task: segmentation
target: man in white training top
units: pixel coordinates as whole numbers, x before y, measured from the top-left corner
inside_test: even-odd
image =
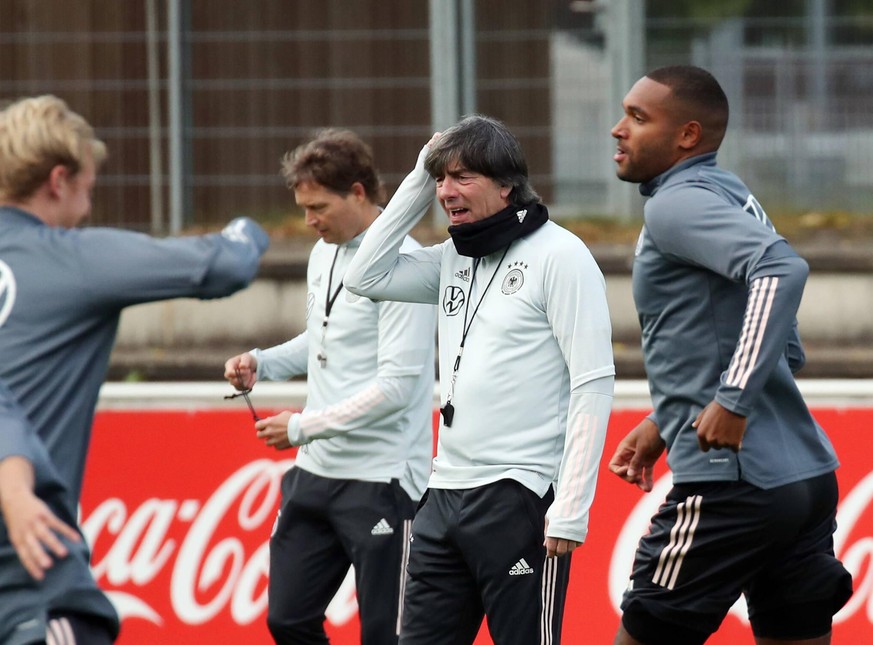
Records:
[[[307,271],[307,330],[280,346],[246,353],[227,360],[225,375],[235,387],[251,387],[256,379],[283,380],[306,373],[309,393],[303,413],[285,412],[257,423],[258,437],[279,450],[300,445],[295,466],[283,477],[281,510],[270,545],[270,568],[268,625],[276,643],[323,644],[328,642],[323,626],[325,610],[346,575],[350,564],[354,564],[363,645],[389,645],[397,642],[404,575],[412,516],[426,484],[433,447],[433,411],[435,312],[432,306],[388,302],[378,303],[343,290],[345,270],[358,249],[365,230],[377,219],[382,190],[370,148],[351,132],[326,129],[283,159],[283,174],[300,207],[306,212],[306,223],[322,236],[312,250]],[[407,236],[403,242],[404,250],[420,246]]]
[[[500,121],[473,115],[432,139],[386,209],[367,234],[346,275],[347,289],[370,298],[438,304],[442,417],[437,454],[425,499],[414,520],[401,643],[453,645],[472,643],[485,616],[496,644],[559,643],[571,552],[584,541],[612,399],[614,380],[610,327],[603,276],[582,240],[549,220],[547,210],[528,182],[526,162],[516,139]],[[434,177],[437,197],[449,218],[451,239],[433,247],[400,254],[404,236],[419,220],[433,200]]]

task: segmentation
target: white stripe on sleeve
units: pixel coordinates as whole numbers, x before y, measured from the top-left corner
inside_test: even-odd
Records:
[[[754,370],[763,340],[779,281],[778,277],[766,277],[753,281],[746,310],[742,331],[736,352],[732,358],[726,381],[727,385],[744,389],[751,374]]]

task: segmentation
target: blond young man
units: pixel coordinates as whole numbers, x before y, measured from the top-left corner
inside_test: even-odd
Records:
[[[107,228],[76,229],[91,211],[91,193],[107,150],[86,120],[55,96],[42,96],[18,100],[0,111],[0,358],[0,380],[6,383],[36,434],[23,432],[19,423],[0,429],[0,597],[0,642],[9,645],[50,642],[101,644],[113,642],[119,630],[119,616],[95,582],[88,566],[90,555],[76,520],[93,416],[123,308],[132,304],[178,297],[211,298],[225,296],[246,286],[253,279],[269,239],[258,225],[244,217],[233,221],[219,234],[167,239]],[[37,494],[22,496],[29,489]]]

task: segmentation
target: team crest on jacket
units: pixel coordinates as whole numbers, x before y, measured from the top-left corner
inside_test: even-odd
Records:
[[[453,316],[458,314],[462,307],[465,301],[465,295],[463,291],[460,287],[450,285],[446,289],[442,301],[443,312],[448,316]]]
[[[0,260],[0,326],[1,328],[9,316],[14,305],[16,297],[16,283],[14,275],[11,269],[7,264]]]
[[[501,290],[504,295],[511,295],[519,291],[523,285],[524,281],[524,276],[523,269],[528,268],[526,263],[518,261],[511,264],[506,267],[510,269],[504,278],[501,286]]]

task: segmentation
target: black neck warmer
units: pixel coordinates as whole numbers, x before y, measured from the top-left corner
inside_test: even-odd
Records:
[[[447,227],[458,254],[469,257],[480,258],[491,254],[505,247],[512,242],[531,233],[548,221],[548,210],[542,203],[532,203],[524,206],[512,204],[494,215],[478,221]]]

